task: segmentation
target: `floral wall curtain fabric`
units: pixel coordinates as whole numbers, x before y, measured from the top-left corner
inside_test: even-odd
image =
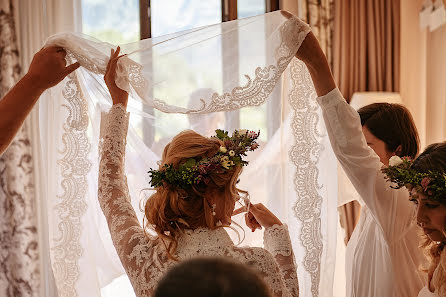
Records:
[[[37,229],[36,209],[34,197],[34,182],[30,140],[26,122],[13,142],[5,153],[0,156],[0,280],[0,296],[38,296],[40,279],[39,268],[38,238]],[[14,20],[14,0],[0,0],[0,97],[4,96],[20,77],[21,71]]]
[[[330,66],[333,68],[333,47],[334,25],[334,0],[299,0],[301,1],[299,9],[299,17],[310,25],[313,33],[318,39],[323,50],[327,57]]]

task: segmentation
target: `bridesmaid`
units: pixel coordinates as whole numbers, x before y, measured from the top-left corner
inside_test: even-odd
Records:
[[[347,296],[370,297],[380,296],[409,297],[416,296],[424,284],[424,278],[419,269],[425,260],[418,246],[417,227],[413,219],[413,207],[410,205],[408,191],[391,189],[381,168],[388,163],[391,156],[409,154],[415,156],[417,152],[417,132],[406,109],[401,109],[400,117],[395,111],[385,112],[386,116],[378,121],[383,121],[392,134],[390,140],[397,141],[396,145],[389,146],[386,139],[380,139],[375,123],[369,119],[362,121],[357,113],[346,101],[336,86],[325,56],[315,36],[310,32],[295,55],[307,65],[318,96],[317,100],[321,108],[333,150],[347,175],[358,192],[365,207],[347,250],[346,261]],[[409,142],[415,143],[415,150],[407,150],[404,138],[413,139]],[[372,118],[380,114],[375,109],[372,113]]]

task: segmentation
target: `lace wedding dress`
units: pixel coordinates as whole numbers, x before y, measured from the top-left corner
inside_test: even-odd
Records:
[[[165,270],[174,263],[165,258],[164,249],[156,241],[142,236],[141,229],[144,213],[140,207],[153,190],[141,191],[148,187],[148,168],[156,168],[164,147],[175,135],[186,129],[194,129],[208,137],[217,129],[232,130],[239,129],[261,130],[258,149],[248,156],[249,166],[244,167],[238,187],[249,192],[253,203],[264,203],[289,227],[276,227],[264,232],[238,232],[245,235],[243,244],[254,248],[240,248],[228,240],[233,232],[200,230],[183,235],[177,252],[180,259],[202,254],[225,255],[254,266],[265,278],[277,295],[306,296],[332,296],[335,257],[337,204],[336,160],[331,150],[312,82],[305,65],[295,59],[294,55],[310,30],[308,25],[295,18],[287,19],[279,11],[250,18],[189,30],[121,46],[121,52],[127,56],[118,61],[116,84],[129,92],[128,110],[132,117],[116,108],[101,120],[101,113],[110,111],[111,99],[103,78],[112,45],[85,36],[69,33],[53,36],[46,45],[58,45],[66,48],[68,62],[80,61],[81,67],[43,95],[39,101],[42,154],[40,162],[47,183],[39,203],[47,229],[41,229],[48,241],[46,245],[59,297],[107,296],[109,290],[116,292],[115,284],[128,275],[138,295],[151,291]],[[189,242],[207,244],[218,242],[217,246],[189,249]],[[133,288],[120,286],[125,296],[131,296]],[[123,233],[121,224],[133,226]],[[293,270],[292,253],[299,269]],[[241,215],[233,219],[243,226]],[[110,173],[107,167],[120,169]],[[102,151],[98,150],[101,133]],[[115,201],[128,201],[118,205]],[[113,178],[112,173],[122,178]]]
[[[110,230],[114,245],[138,297],[151,296],[157,284],[168,269],[177,262],[169,258],[163,244],[159,238],[148,238],[140,224],[130,201],[129,193],[124,170],[125,150],[129,116],[121,105],[114,105],[108,114],[103,115],[101,126],[101,156],[99,170],[99,200]],[[186,259],[198,256],[218,256],[229,257],[252,266],[261,274],[275,296],[299,296],[298,282],[292,247],[286,226],[275,225],[266,229],[264,236],[264,248],[237,248],[223,228],[213,230],[202,228],[186,231],[178,240],[178,246],[175,255],[180,261]]]

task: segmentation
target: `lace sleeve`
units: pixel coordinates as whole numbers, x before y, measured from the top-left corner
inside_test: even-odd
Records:
[[[264,246],[267,251],[271,253],[278,265],[284,282],[290,296],[299,296],[299,287],[297,275],[297,269],[288,230],[287,225],[274,225],[265,229],[264,236]]]
[[[125,150],[129,116],[122,105],[114,105],[108,113],[102,115],[101,124],[100,160],[99,167],[98,196],[100,205],[106,218],[114,245],[120,259],[128,275],[137,296],[145,296],[150,295],[154,287],[152,275],[161,269],[158,267],[163,265],[161,261],[154,262],[154,241],[147,238],[138,220],[135,212],[131,204],[124,167]]]

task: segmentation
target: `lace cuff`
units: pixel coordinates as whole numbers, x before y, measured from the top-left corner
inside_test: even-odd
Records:
[[[265,229],[264,236],[264,245],[265,249],[269,251],[273,256],[280,255],[287,257],[292,255],[292,247],[288,229],[286,224],[282,225],[277,225],[277,224]]]
[[[129,122],[129,114],[121,104],[113,105],[108,113],[102,113],[100,129],[100,145],[99,150],[101,155],[105,152],[109,153],[108,161],[114,165],[120,165],[123,161],[122,159],[125,154],[126,139]]]
[[[104,112],[102,114],[100,128],[100,138],[102,139],[106,136],[111,137],[117,139],[126,139],[128,129],[129,119],[129,114],[125,108],[122,104],[117,104],[112,106],[108,113]]]

